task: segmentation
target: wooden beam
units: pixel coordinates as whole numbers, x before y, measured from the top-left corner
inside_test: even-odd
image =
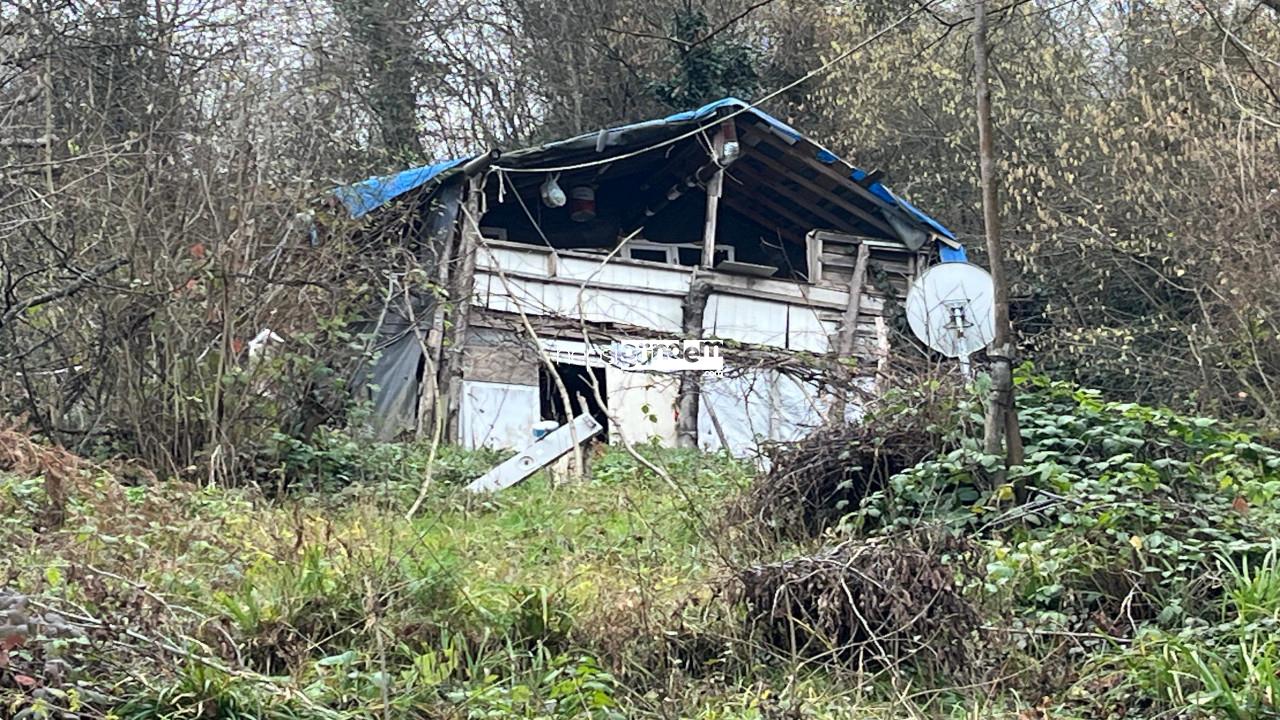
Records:
[[[805,236],[807,279],[810,283],[816,284],[821,282],[821,270],[822,266],[821,259],[823,244],[823,237],[821,233],[809,232]]]
[[[706,204],[701,265],[705,268],[712,268],[715,263],[715,249],[718,207],[723,185],[724,169],[721,165],[713,174],[706,185]],[[722,163],[725,140],[725,130],[721,128],[715,132],[712,143],[713,162]]]
[[[703,154],[702,146],[697,143],[689,143],[684,148],[679,144],[673,146],[672,151],[661,168],[655,172],[649,173],[648,179],[639,185],[639,190],[646,193],[655,187],[654,183],[670,175],[677,181],[698,168]],[[669,183],[663,182],[659,184],[665,185]]]
[[[786,222],[785,218],[781,221],[769,218],[760,213],[758,208],[751,207],[745,200],[740,200],[731,194],[725,198],[726,204],[735,211],[768,231],[775,231],[785,239],[797,243],[803,243],[802,235],[803,229],[793,229],[784,226]]]
[[[457,266],[451,276],[449,299],[451,303],[449,322],[446,326],[447,341],[442,349],[443,356],[439,373],[439,390],[443,395],[445,440],[455,443],[460,441],[460,412],[463,382],[463,357],[475,287],[475,279],[478,247],[480,240],[480,199],[482,192],[482,179],[476,175],[470,178],[460,221],[460,234],[458,246]]]
[[[838,187],[860,190],[865,193],[871,194],[849,178],[841,179],[839,174],[833,171],[827,166],[816,161],[812,163],[805,162],[801,168],[774,158],[761,150],[758,146],[762,144],[775,148],[784,156],[788,155],[788,151],[763,139],[750,148],[755,152],[746,153],[746,157],[758,161],[770,169],[791,178],[798,184],[813,192],[822,196],[845,211],[885,233],[889,237],[898,237],[885,220],[837,195],[834,188],[821,186],[815,179],[805,177],[803,170],[812,169],[835,180]],[[759,136],[748,133],[748,144]],[[877,204],[884,203],[880,199]]]
[[[832,229],[840,230],[851,226],[851,221],[840,217],[829,211],[814,204],[806,204],[797,200],[777,183],[771,183],[760,173],[753,170],[738,177],[750,178],[751,182],[743,183],[755,191],[752,201],[758,202],[789,218],[805,232],[817,228],[817,223],[811,218],[804,218],[798,210],[789,209],[781,202],[772,197],[776,194],[782,194],[796,206],[810,213],[823,221],[832,225]],[[749,168],[751,161],[757,159],[754,155],[744,158],[744,162]]]
[[[870,202],[878,208],[887,209],[893,207],[890,203],[853,180],[851,176],[853,167],[843,160],[836,159],[838,163],[848,170],[843,174],[834,169],[831,165],[818,161],[815,156],[812,160],[797,158],[795,153],[777,143],[771,134],[755,133],[747,142],[764,142],[777,151],[784,158],[796,159],[801,167],[805,167],[815,170],[820,174],[836,182],[838,186],[847,188]],[[793,171],[799,168],[793,165]]]
[[[675,182],[661,195],[654,198],[642,205],[636,204],[643,209],[637,213],[633,213],[621,222],[620,229],[625,233],[641,228],[654,216],[679,197],[708,182],[720,166],[713,161],[695,167],[687,173],[677,177]],[[682,167],[693,153],[683,156],[679,164],[672,163],[671,167]],[[651,187],[651,182],[641,186],[642,190]]]

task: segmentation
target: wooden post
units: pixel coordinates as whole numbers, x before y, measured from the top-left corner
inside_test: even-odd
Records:
[[[1008,304],[1008,286],[1004,265],[1004,250],[1001,234],[990,96],[988,83],[987,12],[985,0],[975,0],[973,36],[976,104],[979,140],[978,144],[981,192],[989,264],[994,286],[994,339],[988,354],[991,359],[992,390],[986,412],[984,432],[984,451],[990,454],[1004,454],[1005,467],[1022,463],[1022,448],[1014,402],[1012,375],[1013,343]],[[1003,482],[1006,475],[1003,470],[998,473],[997,482]],[[1017,488],[1018,495],[1024,495],[1024,489]]]
[[[859,243],[852,275],[848,285],[848,301],[836,342],[836,359],[838,363],[854,355],[857,325],[861,302],[869,261],[869,247],[864,243]],[[847,401],[847,388],[837,388],[832,404],[829,420],[836,423],[843,422]],[[840,372],[842,381],[846,373]],[[852,361],[856,364],[856,358]]]
[[[677,407],[677,446],[683,448],[698,448],[698,421],[700,397],[700,371],[687,371],[680,374]],[[695,269],[682,309],[682,332],[685,339],[701,339],[706,308],[712,288],[707,280],[699,278]]]
[[[491,165],[502,153],[497,149],[492,149],[462,164],[459,173],[468,183],[467,191],[452,233],[439,251],[435,270],[437,287],[444,290],[446,299],[436,301],[424,348],[425,356],[419,397],[417,437],[435,437],[438,424],[449,434],[443,436],[452,442],[458,439],[457,418],[461,397],[462,360],[474,286],[475,254],[479,233],[479,217],[484,175]],[[446,312],[449,301],[454,304],[453,312]],[[446,317],[451,321],[446,329]]]
[[[706,186],[707,199],[706,204],[706,217],[704,227],[702,258],[702,267],[710,269],[715,265],[715,248],[717,228],[718,206],[723,186],[723,155],[725,140],[725,134],[723,129],[717,129],[712,142],[713,161],[721,167],[715,171]]]
[[[459,421],[463,382],[463,363],[474,290],[475,272],[480,235],[479,223],[481,210],[482,175],[469,178],[466,198],[462,208],[457,255],[449,293],[449,301],[452,305],[440,372],[440,390],[443,398],[445,437],[449,442],[460,442]]]
[[[435,437],[437,423],[443,421],[440,402],[441,397],[440,376],[446,312],[444,300],[437,298],[432,313],[432,319],[423,348],[423,369],[420,382],[417,419],[416,438]],[[450,270],[459,224],[437,253],[435,271],[437,288],[448,288],[451,276]],[[420,332],[420,326],[415,318],[414,333]]]

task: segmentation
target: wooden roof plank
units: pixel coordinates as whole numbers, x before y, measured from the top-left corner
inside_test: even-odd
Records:
[[[752,207],[744,198],[734,197],[730,192],[722,196],[722,200],[730,209],[752,221],[766,231],[773,231],[780,235],[786,240],[797,243],[803,243],[802,232],[785,226],[782,222],[768,218],[756,208]]]
[[[777,184],[770,184],[761,173],[754,171],[739,174],[742,178],[750,178],[752,182],[744,183],[754,194],[754,200],[789,218],[805,232],[818,227],[812,219],[806,220],[796,211],[787,208],[770,195],[780,190],[784,196],[803,211],[811,214],[832,225],[833,230],[851,229],[853,223],[848,219],[842,219],[831,212],[815,204],[803,204]],[[748,162],[757,158],[745,155],[738,163]]]
[[[833,188],[820,186],[815,179],[805,177],[802,172],[806,168],[837,182],[837,187],[849,189],[869,200],[876,206],[882,206],[885,202],[851,179],[843,176],[817,160],[800,160],[801,167],[773,157],[759,149],[760,144],[774,149],[782,157],[796,157],[792,151],[773,142],[771,138],[755,131],[747,131],[745,139],[749,150],[745,156],[758,159],[772,170],[793,178],[808,189],[829,198],[835,204],[893,238],[898,237],[885,220],[853,204],[836,194]]]

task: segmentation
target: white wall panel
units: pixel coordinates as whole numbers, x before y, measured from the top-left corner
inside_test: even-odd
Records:
[[[715,294],[714,318],[712,322],[712,332],[718,338],[735,340],[743,343],[785,348],[787,343],[788,306],[784,303],[726,294]]]
[[[497,311],[514,313],[521,310],[530,317],[551,315],[579,319],[594,323],[617,323],[636,326],[674,334],[680,331],[682,315],[682,297],[671,295],[657,295],[634,291],[608,289],[509,276],[504,281],[494,273],[476,277],[479,284],[482,279],[489,292],[478,297],[485,307]]]
[[[813,387],[771,370],[764,370],[723,377],[708,376],[703,379],[698,424],[699,447],[712,452],[723,447],[712,418],[713,413],[724,431],[731,454],[741,457],[757,455],[761,441],[789,441],[803,437],[822,424],[825,404]]]
[[[817,308],[793,305],[787,306],[788,322],[787,349],[817,353],[826,353],[829,345],[829,335],[832,331],[820,317]]]
[[[468,448],[490,447],[520,450],[532,443],[532,426],[539,420],[540,408],[538,387],[532,386],[465,380],[463,384],[462,402],[460,420],[463,445]]]
[[[691,269],[668,268],[619,262],[615,259],[602,266],[599,260],[572,257],[561,257],[556,276],[568,282],[575,282],[579,285],[585,280],[591,283],[684,294],[688,290],[691,276]]]
[[[478,248],[476,262],[478,268],[489,269],[500,267],[507,273],[525,273],[546,276],[550,274],[552,260],[549,252],[544,250],[522,250],[499,246],[490,245]]]

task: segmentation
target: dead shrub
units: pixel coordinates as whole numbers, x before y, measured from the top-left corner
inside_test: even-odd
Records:
[[[981,621],[978,612],[961,591],[962,578],[975,575],[976,550],[969,542],[949,536],[921,534],[845,542],[812,555],[746,568],[737,574],[748,630],[769,645],[795,656],[857,666],[910,664],[916,667],[954,673],[970,665],[972,649],[979,645]]]
[[[86,464],[84,460],[63,448],[39,443],[17,425],[0,422],[0,471],[7,471],[26,476],[36,476],[55,477],[59,479],[69,481],[79,474]]]
[[[59,528],[65,520],[67,493],[69,487],[88,465],[85,460],[61,447],[42,444],[35,440],[16,423],[0,423],[0,471],[7,471],[30,477],[40,476],[44,478],[47,506],[44,521],[45,527]]]
[[[757,479],[737,510],[738,520],[744,520],[767,539],[801,540],[816,537],[858,507],[864,496],[882,487],[889,478],[937,452],[937,441],[929,434],[907,422],[893,424],[871,422],[863,425],[833,425],[820,428],[798,442],[773,444],[766,449],[770,470]]]

